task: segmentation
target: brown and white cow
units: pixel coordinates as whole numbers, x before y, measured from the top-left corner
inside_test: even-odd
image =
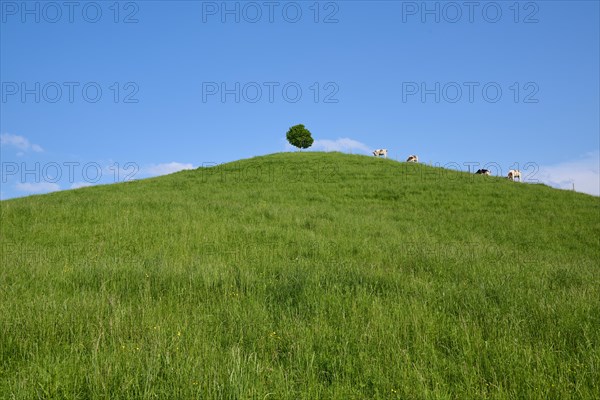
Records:
[[[418,162],[418,156],[416,155],[410,155],[406,161],[409,162],[419,163]]]
[[[387,158],[387,149],[378,149],[374,151],[373,150],[373,155],[376,157],[384,156],[384,158]]]
[[[510,169],[508,173],[508,179],[512,181],[515,181],[518,177],[518,179],[521,183],[522,179],[521,172],[518,170],[514,170]]]

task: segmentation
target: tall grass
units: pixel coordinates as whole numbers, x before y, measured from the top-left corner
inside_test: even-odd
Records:
[[[0,392],[3,398],[94,398],[337,399],[600,398],[600,206],[598,198],[534,185],[363,156],[303,152],[267,156],[140,181],[68,191],[1,202],[0,337]]]

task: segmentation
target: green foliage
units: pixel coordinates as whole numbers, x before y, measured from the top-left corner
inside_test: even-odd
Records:
[[[313,145],[314,140],[311,135],[310,131],[307,130],[304,125],[300,124],[292,127],[287,131],[286,137],[289,143],[294,146],[300,149],[304,149],[308,148]]]
[[[598,198],[536,185],[363,156],[308,152],[299,154],[282,153],[135,182],[86,188],[0,202],[0,397],[20,399],[45,398],[94,399],[106,398],[297,399],[600,399],[600,276],[598,268],[600,227]]]

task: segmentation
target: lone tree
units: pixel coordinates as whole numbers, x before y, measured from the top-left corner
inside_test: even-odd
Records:
[[[290,128],[285,136],[290,144],[300,149],[304,149],[308,148],[313,144],[314,140],[311,135],[310,131],[307,130],[304,125],[300,124]]]

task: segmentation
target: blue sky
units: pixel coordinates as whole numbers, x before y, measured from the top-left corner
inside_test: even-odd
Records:
[[[505,175],[510,167],[525,170],[525,179],[599,195],[600,103],[600,10],[598,1],[478,2],[342,1],[268,2],[144,1],[20,2],[1,0],[0,4],[1,162],[1,199],[164,174],[187,168],[291,150],[284,137],[289,126],[304,123],[316,140],[312,150],[335,150],[365,154],[377,148],[387,148],[391,157],[403,161],[409,154],[419,154],[420,161],[467,170],[466,162],[500,166],[497,173]]]

